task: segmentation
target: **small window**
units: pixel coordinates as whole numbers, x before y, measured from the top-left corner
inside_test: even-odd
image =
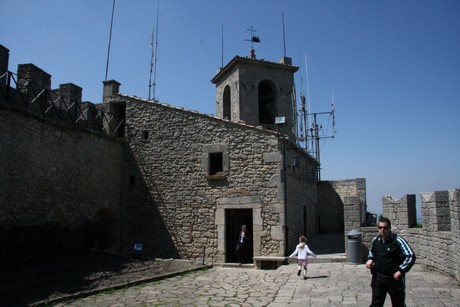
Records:
[[[209,175],[215,175],[220,172],[223,172],[223,156],[222,152],[218,152],[214,153],[209,153]]]
[[[144,140],[148,140],[149,135],[148,131],[143,131],[142,134],[142,139]]]
[[[201,163],[201,167],[204,172],[204,175],[207,180],[225,180],[229,174],[229,146],[226,144],[207,144],[203,146],[203,150]]]
[[[135,184],[135,176],[133,175],[129,177],[129,184],[130,186],[134,186]]]
[[[231,98],[230,87],[227,85],[224,90],[223,101],[223,118],[226,119],[231,120]]]

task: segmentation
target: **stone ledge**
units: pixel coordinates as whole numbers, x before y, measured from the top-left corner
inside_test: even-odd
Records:
[[[254,262],[257,269],[276,269],[280,267],[283,264],[287,262],[287,257],[281,256],[257,256],[253,257]]]

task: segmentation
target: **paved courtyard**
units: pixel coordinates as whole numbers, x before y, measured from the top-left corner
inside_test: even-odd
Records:
[[[208,270],[192,272],[158,281],[113,291],[106,292],[72,301],[58,303],[54,306],[272,306],[369,306],[371,297],[370,280],[370,272],[362,265],[357,265],[341,263],[311,263],[308,268],[309,278],[305,280],[296,274],[297,268],[296,264],[285,265],[276,270],[256,270],[252,268],[237,268],[215,267]],[[460,306],[460,286],[453,278],[431,270],[420,264],[416,264],[407,276],[407,306]],[[392,306],[389,298],[384,306]]]

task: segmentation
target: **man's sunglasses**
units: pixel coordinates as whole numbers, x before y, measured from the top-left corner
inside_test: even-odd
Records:
[[[385,230],[389,228],[388,226],[378,226],[378,229],[385,229]]]

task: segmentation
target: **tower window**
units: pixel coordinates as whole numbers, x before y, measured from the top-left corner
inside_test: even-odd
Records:
[[[221,152],[217,152],[213,153],[209,153],[209,175],[215,175],[220,172],[223,172],[223,153]]]
[[[129,186],[134,186],[136,184],[135,181],[135,177],[136,176],[133,175],[129,176]]]
[[[149,136],[149,132],[147,131],[142,131],[142,139],[144,140],[148,140]]]
[[[275,124],[276,110],[275,92],[271,84],[265,81],[259,84],[258,88],[259,120],[259,124]]]
[[[231,91],[229,86],[227,85],[224,90],[223,97],[223,111],[222,115],[224,119],[232,120],[231,119]]]

